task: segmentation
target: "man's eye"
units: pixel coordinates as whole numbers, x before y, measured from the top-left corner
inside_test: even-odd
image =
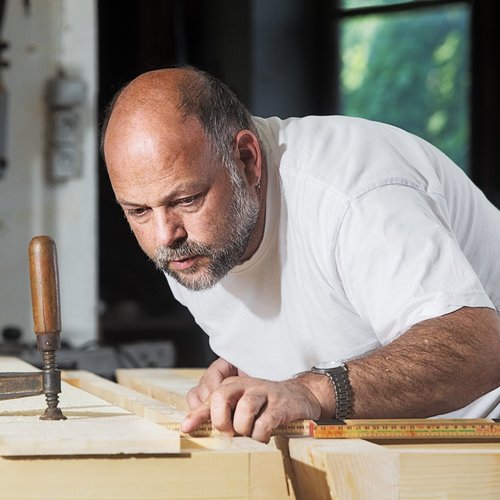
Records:
[[[199,195],[195,195],[187,197],[178,200],[177,204],[180,205],[185,206],[189,206],[191,205],[198,199]]]
[[[127,209],[126,211],[127,215],[136,218],[140,218],[146,214],[147,213],[147,209],[145,208],[137,208],[133,209]]]

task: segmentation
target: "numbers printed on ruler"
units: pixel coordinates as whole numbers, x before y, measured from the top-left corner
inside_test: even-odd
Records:
[[[344,438],[379,439],[445,438],[470,439],[484,438],[491,439],[500,439],[500,424],[490,420],[440,420],[432,421],[428,420],[404,421],[361,421],[351,420],[343,422],[314,422],[311,427],[311,434],[318,438]]]

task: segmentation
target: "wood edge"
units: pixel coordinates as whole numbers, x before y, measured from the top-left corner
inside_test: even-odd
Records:
[[[62,371],[62,380],[120,407],[147,419],[176,431],[175,425],[179,425],[184,417],[184,413],[142,393],[99,376],[90,372],[82,370],[83,371]]]

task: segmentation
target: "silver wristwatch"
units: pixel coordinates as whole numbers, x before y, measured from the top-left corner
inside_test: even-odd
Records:
[[[352,389],[349,379],[347,366],[341,362],[331,361],[333,362],[324,362],[318,363],[310,369],[312,373],[321,374],[329,377],[332,383],[334,389],[336,401],[336,408],[334,418],[342,420],[350,417],[352,412]]]

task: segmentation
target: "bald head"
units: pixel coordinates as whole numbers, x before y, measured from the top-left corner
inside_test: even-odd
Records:
[[[106,113],[101,135],[101,148],[104,155],[108,133],[116,132],[115,127],[141,127],[145,124],[153,122],[175,128],[187,120],[194,119],[198,121],[207,137],[215,154],[229,167],[231,160],[231,154],[237,133],[241,130],[250,130],[258,137],[257,131],[253,123],[250,113],[229,88],[211,75],[193,68],[171,68],[144,73],[129,83],[115,96]]]
[[[188,79],[187,73],[191,71],[185,70],[170,69],[172,70],[162,70],[149,72],[139,76],[124,87],[117,94],[111,104],[107,114],[103,135],[105,135],[107,127],[111,120],[119,120],[144,114],[149,114],[152,116],[163,113],[174,113],[179,108],[181,81]]]

